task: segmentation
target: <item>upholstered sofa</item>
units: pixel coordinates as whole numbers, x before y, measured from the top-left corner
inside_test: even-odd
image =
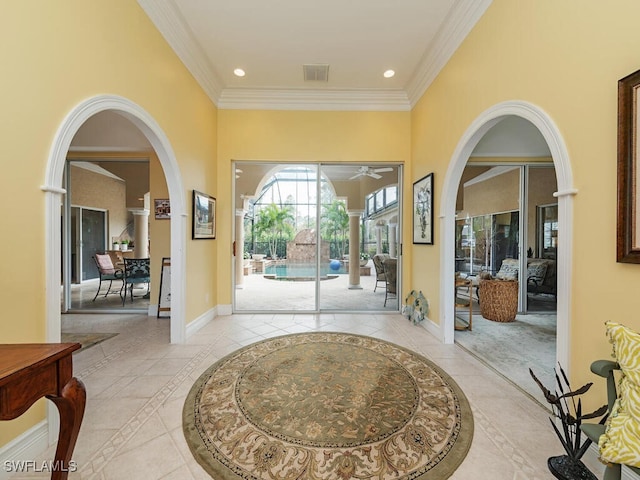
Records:
[[[527,258],[527,291],[534,293],[550,294],[555,296],[557,292],[557,284],[556,261],[551,259],[533,258]],[[504,279],[515,280],[519,278],[519,259],[508,258],[503,260],[501,267],[495,276],[497,279]]]

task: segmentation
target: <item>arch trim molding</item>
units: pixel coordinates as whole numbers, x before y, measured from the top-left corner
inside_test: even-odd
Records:
[[[460,139],[451,158],[445,177],[441,197],[440,217],[442,222],[440,230],[440,255],[443,260],[440,271],[440,300],[443,314],[440,325],[441,340],[445,343],[453,343],[455,315],[454,299],[455,241],[455,210],[457,190],[465,167],[470,156],[480,139],[494,126],[507,116],[518,116],[531,122],[539,130],[549,147],[556,172],[558,190],[554,195],[558,200],[559,238],[557,272],[557,340],[556,359],[569,371],[569,361],[571,305],[571,285],[573,229],[573,200],[578,191],[574,186],[570,160],[566,146],[559,130],[549,115],[536,105],[522,101],[514,100],[499,103],[482,112],[470,125]]]

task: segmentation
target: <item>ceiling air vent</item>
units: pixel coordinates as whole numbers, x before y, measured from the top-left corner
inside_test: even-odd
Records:
[[[328,76],[329,64],[303,64],[304,80],[307,81],[319,81],[328,82]]]

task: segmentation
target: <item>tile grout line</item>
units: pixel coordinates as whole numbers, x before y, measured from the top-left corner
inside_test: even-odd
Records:
[[[124,445],[164,403],[167,398],[177,389],[214,349],[218,342],[213,342],[201,350],[152,397],[115,433],[97,451],[80,469],[81,478],[93,479],[100,473],[109,460],[115,456]]]

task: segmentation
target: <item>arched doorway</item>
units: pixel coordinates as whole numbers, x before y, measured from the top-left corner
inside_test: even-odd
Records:
[[[511,101],[498,104],[485,111],[470,125],[461,138],[451,159],[445,178],[441,200],[441,215],[442,221],[440,249],[443,260],[441,268],[441,285],[452,287],[440,289],[444,315],[441,330],[443,343],[454,343],[455,306],[454,289],[455,253],[455,210],[457,190],[463,171],[472,152],[480,140],[490,129],[507,116],[517,116],[529,121],[538,129],[548,145],[556,172],[558,190],[554,195],[558,200],[558,215],[559,233],[557,276],[557,337],[556,360],[569,370],[568,338],[570,314],[570,291],[572,228],[573,196],[578,192],[574,189],[569,156],[558,128],[547,114],[538,107],[522,101]]]
[[[66,117],[57,132],[48,159],[44,184],[41,188],[45,193],[45,214],[46,230],[45,248],[46,270],[46,316],[47,341],[54,342],[60,341],[61,320],[60,316],[59,299],[61,263],[61,234],[59,226],[60,206],[61,195],[66,193],[62,186],[67,154],[73,138],[80,127],[92,116],[102,111],[111,111],[125,117],[143,133],[155,151],[165,174],[172,209],[171,230],[172,281],[171,286],[172,309],[170,333],[170,342],[175,343],[182,343],[185,337],[185,287],[185,259],[184,246],[186,235],[186,202],[181,176],[174,153],[168,139],[156,121],[143,109],[126,98],[108,95],[102,95],[87,100],[76,106]]]

